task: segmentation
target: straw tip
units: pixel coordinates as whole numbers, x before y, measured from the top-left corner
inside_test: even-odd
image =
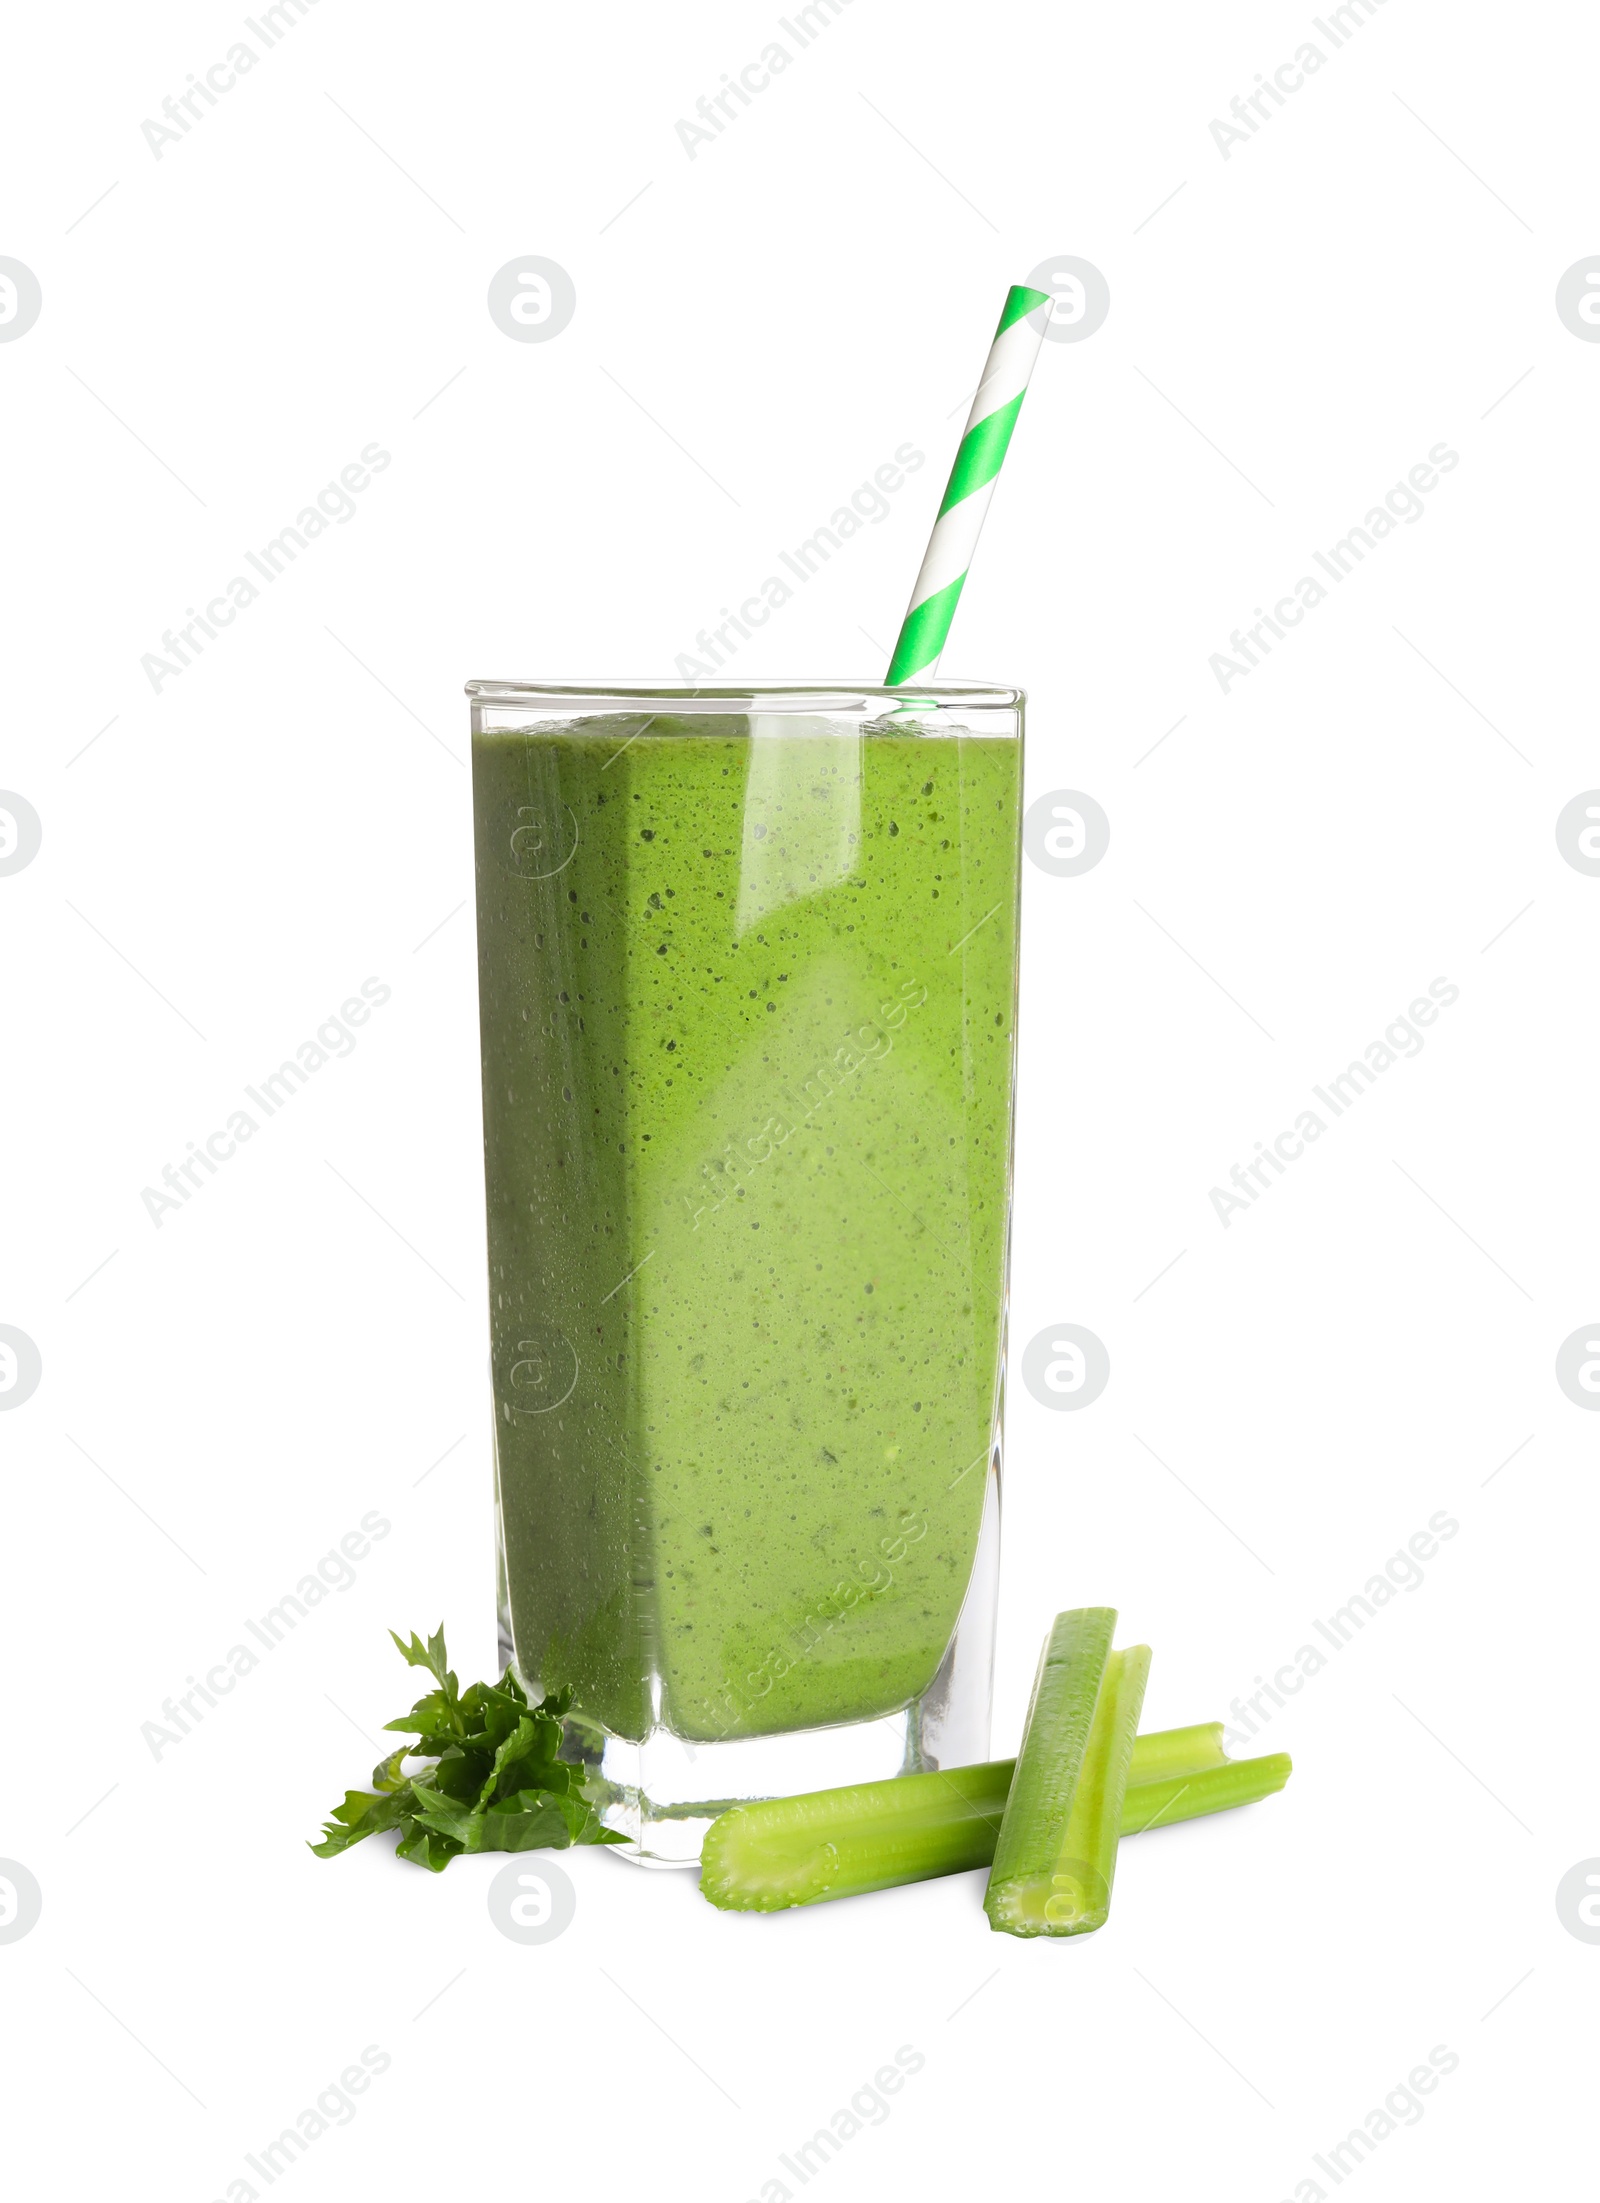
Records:
[[[1002,333],[1017,321],[1033,313],[1042,307],[1053,310],[1054,300],[1050,294],[1027,285],[1012,285],[1009,290],[997,334]]]

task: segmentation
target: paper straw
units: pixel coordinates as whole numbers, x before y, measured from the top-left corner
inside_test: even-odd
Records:
[[[1013,286],[1009,291],[886,678],[889,687],[935,672],[1054,302],[1048,294],[1025,286]]]

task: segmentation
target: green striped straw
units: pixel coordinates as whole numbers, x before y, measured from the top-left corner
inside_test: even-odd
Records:
[[[1000,468],[1002,464],[1053,305],[1049,294],[1024,286],[1013,286],[1009,291],[886,678],[886,686],[898,686],[918,676],[929,677],[936,671]]]

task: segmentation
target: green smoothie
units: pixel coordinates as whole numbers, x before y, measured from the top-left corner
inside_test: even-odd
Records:
[[[519,1668],[540,1689],[572,1685],[579,1719],[634,1741],[661,1727],[702,1743],[879,1718],[923,1693],[950,1643],[974,1561],[993,1439],[1004,1302],[1014,1023],[1020,741],[798,717],[671,719],[640,714],[474,736],[478,925],[493,1369],[506,1600]]]

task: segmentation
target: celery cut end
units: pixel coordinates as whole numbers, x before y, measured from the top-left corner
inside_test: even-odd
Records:
[[[718,1909],[769,1912],[823,1900],[833,1895],[840,1867],[839,1850],[831,1840],[801,1849],[763,1846],[758,1842],[742,1841],[736,1814],[730,1813],[712,1826],[703,1845],[701,1892]]]
[[[993,1930],[1024,1937],[1038,1936],[1059,1937],[1090,1932],[1103,1926],[1109,1915],[1111,1891],[1103,1876],[1086,1863],[1065,1862],[1048,1876],[1017,1877],[991,1888],[984,1904]]]

